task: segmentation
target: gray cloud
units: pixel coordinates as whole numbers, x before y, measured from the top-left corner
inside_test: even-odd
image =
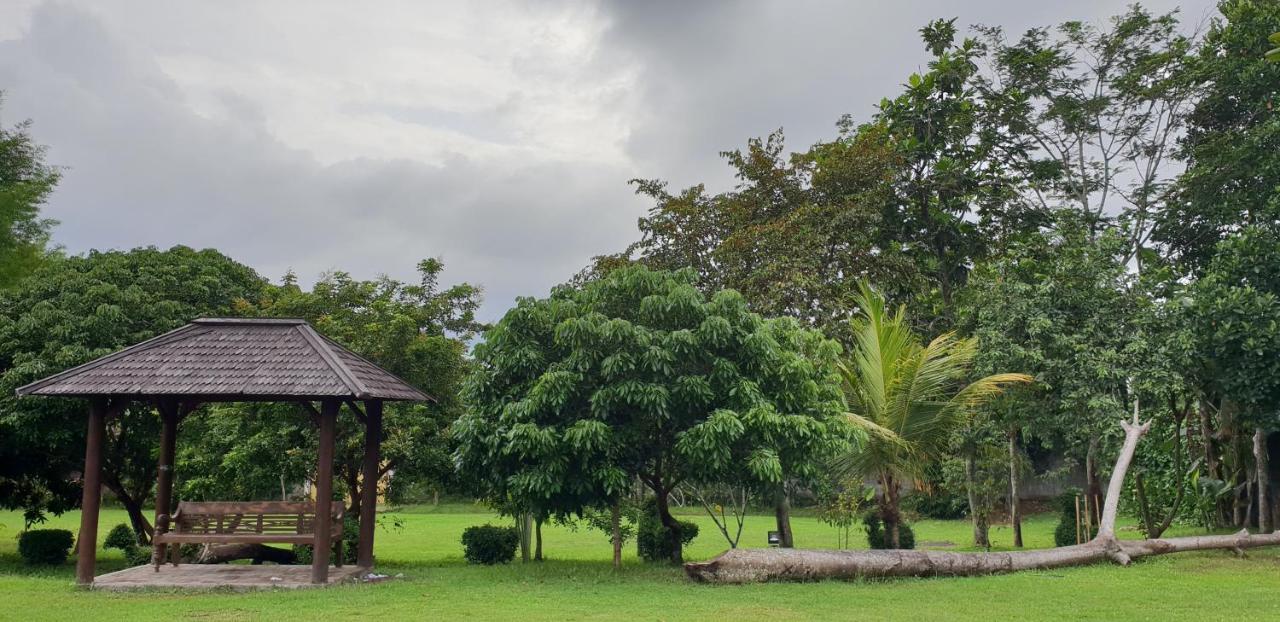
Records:
[[[0,90],[5,90],[4,123],[30,117],[53,162],[69,168],[47,211],[62,222],[54,238],[72,251],[137,245],[216,247],[274,279],[291,267],[304,279],[337,267],[367,278],[382,273],[406,279],[423,256],[443,256],[449,279],[478,283],[487,290],[484,318],[499,316],[516,295],[543,295],[597,254],[620,249],[635,237],[634,222],[646,207],[624,183],[631,177],[661,177],[678,184],[730,181],[717,153],[782,126],[796,148],[830,136],[841,113],[864,118],[926,59],[915,31],[932,17],[958,15],[962,23],[1003,23],[1011,32],[1068,19],[1100,19],[1123,9],[1124,0],[1092,0],[1071,5],[984,1],[956,7],[941,1],[882,4],[819,2],[648,3],[630,2],[484,5],[389,5],[376,13],[346,14],[341,6],[264,4],[165,5],[118,0],[109,4],[0,7],[0,58]],[[1198,21],[1209,7],[1204,0],[1184,4],[1186,15]]]

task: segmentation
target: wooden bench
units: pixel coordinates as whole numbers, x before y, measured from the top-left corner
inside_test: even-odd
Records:
[[[182,544],[256,544],[275,543],[309,545],[314,544],[315,522],[315,504],[311,502],[266,501],[262,502],[181,502],[171,520],[164,516],[159,517],[153,541],[153,561],[157,572],[164,559],[166,545],[172,545],[170,562],[176,567],[179,562],[178,550]],[[335,566],[342,566],[343,503],[335,500],[332,504],[329,519],[331,523],[331,539],[336,545]]]

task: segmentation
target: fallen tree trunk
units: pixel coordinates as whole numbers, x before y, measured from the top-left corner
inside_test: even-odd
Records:
[[[1118,540],[1114,534],[1116,515],[1124,477],[1139,440],[1149,429],[1149,424],[1139,424],[1136,409],[1133,422],[1122,422],[1126,437],[1109,484],[1098,535],[1088,543],[1051,549],[1004,552],[975,552],[971,553],[911,550],[869,550],[733,549],[707,562],[684,564],[686,574],[694,580],[715,583],[742,583],[787,580],[853,579],[857,578],[969,576],[1084,565],[1109,560],[1126,565],[1135,558],[1187,551],[1222,549],[1242,554],[1243,549],[1280,545],[1280,533],[1251,535],[1245,529],[1235,534],[1125,541]]]
[[[218,564],[243,559],[250,559],[255,565],[264,562],[271,562],[279,564],[297,564],[297,557],[292,550],[268,546],[257,543],[242,543],[236,544],[204,545],[194,559],[188,561],[200,564]]]

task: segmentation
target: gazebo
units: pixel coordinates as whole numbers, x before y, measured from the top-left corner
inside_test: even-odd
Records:
[[[318,333],[302,319],[203,318],[164,334],[17,389],[17,395],[82,398],[88,400],[88,422],[83,480],[83,496],[76,576],[80,585],[94,584],[101,485],[102,449],[106,423],[132,403],[154,404],[162,421],[156,496],[156,530],[169,523],[172,500],[174,455],[178,423],[204,403],[272,401],[295,402],[312,415],[319,430],[311,584],[325,584],[329,580],[332,527],[328,519],[332,488],[336,420],[343,403],[364,425],[364,449],[356,568],[369,569],[373,564],[373,546],[384,401],[424,401],[432,399],[401,379]]]

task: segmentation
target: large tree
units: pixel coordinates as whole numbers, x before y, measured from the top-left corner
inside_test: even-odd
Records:
[[[713,481],[730,470],[745,471],[757,482],[779,488],[787,479],[817,477],[822,459],[847,439],[838,378],[833,365],[840,346],[790,319],[765,319],[750,311],[742,295],[727,289],[707,298],[697,288],[695,271],[664,272],[631,265],[577,288],[559,288],[546,300],[522,299],[476,348],[476,369],[466,391],[472,408],[457,424],[459,465],[487,483],[489,494],[500,502],[509,498],[552,513],[575,512],[590,504],[609,505],[631,478],[636,478],[655,494],[660,520],[667,529],[675,561],[680,561],[680,526],[669,510],[669,494],[686,481]]]
[[[1204,270],[1215,254],[1216,244],[1243,225],[1275,223],[1280,216],[1280,115],[1276,108],[1280,96],[1280,65],[1263,60],[1270,45],[1268,38],[1280,21],[1280,3],[1228,0],[1218,4],[1223,17],[1213,23],[1200,48],[1195,75],[1205,91],[1187,118],[1186,134],[1181,143],[1181,153],[1189,167],[1178,183],[1176,199],[1156,226],[1155,239],[1167,245],[1188,271]]]
[[[477,287],[464,283],[442,289],[438,281],[445,266],[431,258],[419,263],[419,282],[405,283],[385,276],[363,282],[342,271],[327,274],[309,290],[300,287],[291,275],[281,285],[268,288],[256,302],[240,304],[235,310],[240,315],[298,317],[310,321],[317,330],[395,374],[436,399],[424,404],[389,403],[385,406],[381,474],[396,473],[390,481],[393,488],[421,484],[438,488],[452,484],[453,470],[445,430],[461,414],[460,387],[466,372],[465,344],[482,326],[473,318],[481,295]],[[251,499],[279,495],[283,479],[291,484],[314,475],[316,432],[310,420],[294,406],[265,403],[220,405],[206,415],[184,421],[178,465],[181,494],[187,498]],[[340,418],[334,468],[349,504],[348,515],[358,515],[363,441],[362,429],[353,417]]]
[[[154,248],[90,253],[49,262],[8,290],[0,292],[0,457],[0,501],[5,507],[25,509],[29,520],[40,519],[45,511],[57,513],[73,507],[80,495],[72,476],[82,468],[85,427],[84,404],[79,400],[14,397],[15,388],[179,327],[195,317],[226,315],[238,304],[260,297],[266,284],[253,270],[215,251],[176,247],[163,251]],[[152,529],[142,509],[154,483],[159,420],[151,404],[136,404],[108,425],[104,454],[103,482],[125,507],[136,531],[143,536]]]
[[[45,149],[34,141],[30,134],[30,120],[7,129],[0,125],[0,288],[10,286],[31,272],[45,255],[49,232],[55,222],[40,217],[40,210],[57,183],[60,175],[58,170],[44,162]],[[4,93],[0,92],[1,105]]]

